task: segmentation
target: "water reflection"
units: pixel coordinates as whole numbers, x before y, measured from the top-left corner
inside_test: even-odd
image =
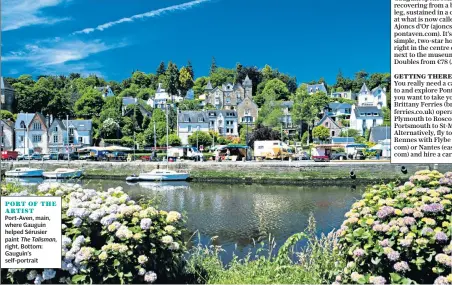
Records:
[[[309,215],[312,212],[316,220],[318,233],[327,233],[340,227],[345,213],[356,199],[360,197],[365,187],[361,186],[313,186],[253,185],[235,184],[237,185],[180,182],[142,182],[131,184],[121,181],[111,181],[91,180],[81,182],[87,187],[106,190],[111,187],[122,186],[127,193],[134,199],[145,198],[159,201],[159,208],[165,210],[174,210],[182,212],[187,218],[187,226],[190,234],[195,233],[193,243],[200,242],[205,245],[211,243],[211,238],[216,236],[215,243],[223,246],[226,252],[224,257],[225,261],[230,260],[232,251],[237,247],[236,254],[245,253],[250,249],[255,242],[268,240],[270,234],[280,246],[292,234],[302,231],[306,228]]]

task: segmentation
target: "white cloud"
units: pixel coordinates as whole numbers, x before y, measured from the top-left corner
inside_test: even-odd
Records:
[[[35,25],[50,25],[67,20],[70,18],[58,18],[45,15],[41,10],[45,8],[57,6],[69,0],[2,0],[2,31],[6,31],[15,30],[23,27]]]
[[[99,40],[94,40],[89,42],[85,42],[78,40],[64,41],[58,40],[41,41],[35,44],[27,44],[22,50],[9,52],[1,58],[5,62],[21,62],[39,72],[47,74],[54,74],[76,72],[84,74],[89,74],[94,73],[99,74],[99,72],[92,69],[100,67],[99,64],[91,62],[79,62],[92,55],[109,50],[124,47],[128,43],[122,42],[115,44],[107,44]]]
[[[95,31],[102,31],[111,27],[119,24],[128,22],[132,22],[138,19],[150,18],[159,16],[163,14],[177,11],[181,11],[189,9],[202,3],[212,1],[210,0],[197,0],[181,4],[155,10],[125,18],[119,20],[106,23],[98,26],[94,28],[86,28],[82,30],[74,32],[73,34],[88,34]]]

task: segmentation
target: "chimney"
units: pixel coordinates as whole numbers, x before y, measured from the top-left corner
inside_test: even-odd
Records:
[[[49,128],[50,126],[53,122],[53,116],[54,115],[50,114],[50,121]]]
[[[49,115],[46,115],[46,123],[47,127],[50,127],[50,123],[51,124]]]

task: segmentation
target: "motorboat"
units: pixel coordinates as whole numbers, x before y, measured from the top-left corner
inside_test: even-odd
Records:
[[[130,175],[132,176],[129,176],[126,178],[126,182],[129,182],[134,183],[139,181],[141,179],[136,175]]]
[[[83,171],[81,170],[66,168],[59,168],[53,171],[43,172],[43,174],[44,178],[57,179],[79,178],[83,175]]]
[[[42,177],[43,175],[43,171],[42,169],[28,168],[15,168],[17,169],[10,170],[5,172],[5,176],[8,177]]]
[[[190,176],[189,173],[183,172],[177,172],[172,170],[162,169],[155,169],[150,172],[146,173],[142,173],[138,175],[139,181],[183,181],[188,180]]]

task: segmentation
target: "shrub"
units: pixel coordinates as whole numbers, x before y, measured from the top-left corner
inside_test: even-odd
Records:
[[[181,216],[178,212],[170,212],[160,211],[146,204],[139,204],[129,198],[120,187],[103,192],[83,188],[77,185],[47,184],[38,186],[37,196],[62,196],[62,225],[62,269],[26,269],[8,270],[2,269],[2,276],[1,283],[18,283],[23,284],[28,282],[41,283],[91,283],[98,284],[103,283],[112,284],[149,283],[175,280],[179,270],[185,245],[182,241]],[[17,196],[29,195],[26,190],[19,193],[15,192],[8,195]],[[16,190],[11,186],[7,191]]]
[[[193,134],[188,137],[188,141],[190,145],[195,146],[200,145],[198,146],[204,145],[202,146],[206,147],[212,144],[212,138],[209,133],[201,131],[195,131]]]
[[[336,280],[342,283],[368,283],[381,284],[385,282],[396,284],[414,282],[421,284],[441,284],[452,283],[451,271],[452,265],[451,227],[452,201],[451,187],[452,183],[452,171],[443,175],[437,171],[424,170],[415,173],[403,186],[397,186],[393,183],[385,185],[377,185],[370,188],[363,194],[363,199],[353,204],[352,209],[345,215],[347,218],[340,229],[340,250],[346,256],[348,263],[343,272]]]

